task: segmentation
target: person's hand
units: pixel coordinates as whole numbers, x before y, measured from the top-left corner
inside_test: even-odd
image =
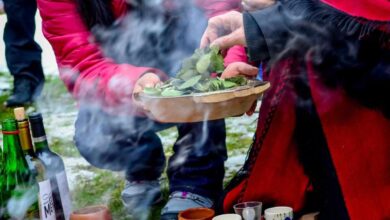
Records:
[[[158,84],[161,83],[159,76],[154,73],[145,73],[138,79],[133,90],[133,94],[136,94],[142,92],[144,88],[149,88],[154,87]]]
[[[230,64],[229,64],[224,71],[221,76],[221,78],[231,78],[240,75],[246,76],[248,78],[253,78],[257,76],[259,69],[249,64],[242,62],[235,62]],[[251,108],[245,113],[249,116],[253,115],[256,109],[257,104],[257,100],[252,104]]]
[[[215,45],[219,47],[221,51],[223,51],[235,45],[246,46],[246,42],[243,23],[243,17],[241,13],[234,11],[214,17],[209,20],[208,25],[202,37],[200,47],[203,48],[207,46],[213,46]]]
[[[138,79],[133,90],[133,94],[132,99],[133,97],[133,103],[135,103],[135,105],[142,109],[146,112],[148,111],[142,103],[137,99],[138,95],[138,93],[142,92],[144,89],[145,88],[155,87],[156,85],[161,83],[161,81],[159,77],[154,73],[145,73]]]
[[[275,0],[242,0],[242,5],[245,11],[246,10],[250,11],[262,9],[270,6],[274,4],[275,2]]]
[[[221,76],[221,78],[229,78],[241,75],[245,76],[249,78],[252,78],[257,76],[259,69],[249,64],[242,62],[235,62],[230,64],[229,64],[224,71]]]

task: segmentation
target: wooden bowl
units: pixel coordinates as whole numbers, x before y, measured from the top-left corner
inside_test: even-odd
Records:
[[[155,120],[160,122],[171,123],[180,123],[197,122],[211,120],[221,119],[229,117],[241,115],[248,111],[253,104],[270,86],[269,82],[257,81],[253,80],[248,83],[248,85],[238,87],[231,89],[205,93],[194,94],[175,97],[170,97],[152,96],[141,93],[137,98],[148,112],[149,116]]]

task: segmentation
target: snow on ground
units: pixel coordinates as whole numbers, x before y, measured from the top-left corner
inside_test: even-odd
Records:
[[[73,157],[63,157],[64,163],[66,166],[66,171],[70,190],[73,190],[77,184],[77,179],[79,176],[83,176],[85,178],[92,179],[95,175],[96,174],[92,171],[88,170],[84,170],[77,168],[80,166],[86,166],[84,167],[90,166],[89,164],[84,158],[80,157],[77,158]]]

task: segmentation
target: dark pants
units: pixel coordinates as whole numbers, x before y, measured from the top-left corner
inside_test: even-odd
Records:
[[[7,16],[7,22],[4,31],[5,52],[7,65],[11,73],[15,78],[20,77],[28,77],[37,84],[41,84],[44,80],[44,76],[41,61],[41,53],[42,51],[39,45],[34,41],[35,25],[35,19],[34,19],[37,9],[36,0],[3,0],[5,9]]]
[[[176,126],[178,130],[178,137],[173,147],[174,154],[170,157],[167,170],[170,183],[170,192],[183,191],[195,193],[208,197],[215,198],[221,193],[223,185],[224,169],[224,162],[227,158],[225,138],[226,136],[224,120],[196,123],[180,124],[176,125],[158,123],[145,118],[124,116],[117,116],[109,115],[101,111],[81,108],[76,123],[75,142],[80,152],[93,166],[118,171],[125,170],[127,179],[131,181],[152,180],[157,180],[164,170],[166,160],[164,154],[161,140],[156,133],[169,127]]]

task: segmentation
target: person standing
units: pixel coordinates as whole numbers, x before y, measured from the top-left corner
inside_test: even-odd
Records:
[[[158,123],[147,117],[144,110],[133,102],[132,96],[146,87],[152,87],[167,78],[162,66],[145,61],[145,57],[152,57],[153,61],[177,51],[175,42],[171,42],[172,38],[156,37],[155,19],[163,17],[160,28],[170,27],[169,31],[163,32],[174,36],[184,32],[180,27],[184,26],[193,28],[192,36],[203,15],[198,13],[200,9],[210,16],[229,10],[234,6],[239,6],[241,1],[217,1],[213,4],[209,1],[199,1],[196,11],[181,10],[183,1],[109,0],[96,0],[92,1],[78,0],[38,0],[38,6],[42,17],[44,34],[52,46],[56,55],[61,77],[68,89],[78,101],[79,111],[75,127],[75,143],[81,155],[90,163],[96,167],[116,171],[125,171],[126,183],[121,195],[126,210],[136,219],[143,219],[151,206],[161,201],[160,177],[165,168],[166,161],[161,140],[156,132],[174,125]],[[208,122],[190,123],[176,125],[179,135],[173,147],[174,154],[169,159],[167,171],[170,195],[169,200],[162,210],[160,219],[165,220],[177,219],[178,213],[188,208],[201,207],[211,208],[222,192],[224,172],[224,162],[227,158],[225,125],[222,119]],[[117,33],[116,46],[126,49],[134,45],[142,50],[137,53],[127,49],[124,54],[135,59],[119,60],[115,54],[110,56],[102,52],[106,47],[112,53],[118,47],[108,47],[101,38],[96,37],[97,28],[107,27]],[[192,26],[182,25],[182,21],[195,15],[195,19],[188,19],[197,22]],[[192,41],[186,47],[191,54],[198,44]],[[146,40],[127,45],[127,40],[136,38]],[[120,36],[131,36],[122,41],[117,41]],[[149,25],[140,25],[140,20],[147,21]],[[113,26],[116,20],[120,22],[129,21],[129,23],[117,23]],[[251,67],[252,71],[257,72],[257,68]],[[182,36],[180,44],[185,40]]]
[[[3,39],[5,43],[5,53],[7,65],[14,79],[13,87],[14,86],[12,95],[8,98],[4,104],[7,107],[12,107],[19,106],[30,103],[39,95],[44,83],[44,75],[41,63],[41,56],[42,50],[38,44],[34,40],[35,26],[35,22],[34,18],[37,10],[37,4],[35,0],[3,0],[4,4],[4,9],[7,16],[7,22],[5,26]]]
[[[223,50],[235,45],[246,46],[251,62],[266,62],[265,80],[270,81],[272,87],[263,97],[258,124],[253,144],[243,167],[227,187],[222,206],[225,212],[229,212],[235,203],[249,201],[262,201],[265,207],[280,205],[286,205],[294,208],[294,219],[305,213],[319,212],[317,219],[347,220],[352,219],[390,219],[390,185],[388,160],[390,141],[390,107],[387,92],[390,81],[390,2],[378,0],[345,1],[341,0],[301,0],[297,1],[279,1],[274,5],[258,11],[242,13],[232,12],[211,18],[202,40],[201,46],[217,45]],[[222,75],[233,76],[225,70]]]

